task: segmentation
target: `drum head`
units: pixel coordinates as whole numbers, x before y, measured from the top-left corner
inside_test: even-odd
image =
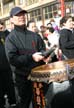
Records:
[[[43,65],[33,68],[29,77],[30,80],[40,82],[44,82],[48,83],[53,82],[61,82],[67,80],[68,80],[68,75],[67,68],[68,64],[71,68],[74,66],[74,59],[70,59],[68,60],[55,62],[53,63]]]

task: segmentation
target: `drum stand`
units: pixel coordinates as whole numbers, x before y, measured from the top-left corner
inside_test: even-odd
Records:
[[[45,108],[45,99],[43,91],[43,84],[40,82],[33,82],[33,107],[36,108]]]

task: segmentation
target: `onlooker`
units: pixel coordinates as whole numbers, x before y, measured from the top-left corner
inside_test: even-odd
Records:
[[[34,20],[29,20],[31,21],[28,21],[27,25],[27,29],[36,33],[37,32],[37,28],[36,24]]]
[[[47,36],[45,34],[46,30],[46,26],[42,25],[41,24],[40,29],[42,39]]]
[[[74,17],[72,17],[73,25],[73,31],[72,31],[74,34]]]
[[[55,44],[58,48],[59,44],[59,34],[56,32],[55,31],[53,28],[54,27],[48,27],[46,31],[48,33],[48,37],[47,37],[50,44],[50,47],[53,47]]]
[[[54,30],[58,32],[59,30],[58,26],[53,18],[51,19],[50,20],[50,24],[51,22],[53,29],[54,27]]]
[[[4,21],[0,21],[0,108],[4,108],[5,102],[4,95],[7,95],[8,97],[9,103],[12,104],[16,103],[15,98],[14,85],[13,84],[12,75],[11,71],[10,66],[6,57],[5,50],[5,40],[7,36],[9,33],[9,31],[5,28]]]
[[[49,23],[47,23],[47,27],[52,27],[52,25],[49,21]]]
[[[56,52],[52,58],[52,61],[50,62],[54,62],[58,60],[58,56],[59,46],[59,34],[58,33],[54,31],[53,27],[47,27],[46,33],[48,34],[48,38],[47,36],[48,41],[50,44],[49,49],[55,46],[56,46],[57,51]]]
[[[61,20],[63,27],[60,31],[59,33],[60,33],[59,43],[60,47],[60,48],[62,51],[62,52],[65,56],[63,57],[66,57],[68,59],[74,58],[74,37],[72,32],[73,26],[72,17],[70,16],[64,16]]]
[[[27,29],[35,33],[39,36],[41,36],[41,37],[45,44],[46,48],[47,50],[48,48],[46,47],[49,47],[49,43],[47,37],[43,36],[45,37],[43,37],[40,31],[38,31],[36,24],[34,20],[29,20],[31,21],[28,21],[27,25]],[[44,33],[45,35],[45,32]]]
[[[61,51],[62,51],[63,55],[62,61],[63,59],[66,60],[64,59],[69,59],[74,57],[74,41],[73,37],[74,39],[72,32],[72,25],[73,27],[72,22],[72,17],[70,16],[64,16],[61,20],[61,24],[63,28],[61,29],[59,33],[60,33],[59,43]],[[57,87],[57,91],[59,87],[60,88],[62,89],[60,89],[61,91],[56,94],[58,95],[55,95],[55,96],[52,102],[53,102],[53,105],[51,105],[55,107],[56,105],[56,108],[60,108],[58,107],[62,108],[63,106],[63,108],[67,107],[71,108],[69,107],[73,108],[74,106],[74,101],[73,103],[74,100],[73,95],[74,93],[72,91],[74,90],[73,87],[72,82],[71,84],[69,80],[67,81],[65,81],[60,84],[61,83],[57,83],[54,85],[55,91]],[[67,87],[66,89],[64,88]],[[63,60],[62,62],[64,62]]]

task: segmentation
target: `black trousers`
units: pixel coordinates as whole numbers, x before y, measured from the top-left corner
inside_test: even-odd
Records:
[[[18,98],[16,108],[29,108],[30,103],[32,99],[32,93],[33,95],[32,88],[32,82],[27,80],[28,79],[22,78],[16,78],[16,87],[18,91],[17,90],[19,97],[18,95],[19,100]],[[16,95],[17,95],[17,94],[16,93]]]
[[[4,95],[7,94],[9,102],[9,104],[15,104],[16,102],[15,95],[14,84],[12,78],[11,70],[7,71],[6,70],[4,71],[0,70],[0,108],[4,108],[5,102]]]

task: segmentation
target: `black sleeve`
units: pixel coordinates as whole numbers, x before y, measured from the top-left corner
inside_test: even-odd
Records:
[[[27,54],[23,55],[25,54],[19,55],[17,51],[18,51],[17,47],[15,46],[14,41],[10,40],[9,36],[8,38],[7,36],[5,43],[5,49],[6,55],[10,64],[16,67],[20,68],[24,66],[26,67],[26,63],[27,65],[29,61],[30,63],[32,59],[33,61],[32,56],[31,54]]]
[[[65,31],[67,30],[63,30],[61,31],[60,32],[59,44],[60,48],[62,48],[60,47],[67,49],[73,49],[74,47],[74,40],[71,39],[73,34],[72,34],[71,30],[70,32]]]

